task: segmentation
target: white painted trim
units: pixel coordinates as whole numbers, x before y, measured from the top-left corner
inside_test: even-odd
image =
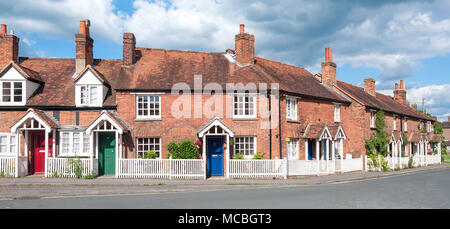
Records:
[[[91,134],[92,131],[98,131],[93,129],[102,121],[106,121],[110,122],[111,125],[117,129],[115,130],[104,130],[110,132],[118,131],[120,133],[118,134],[123,134],[123,130],[118,123],[117,123],[112,119],[105,113],[102,113],[95,121],[95,122],[90,125],[86,130],[87,135],[88,134]]]
[[[233,93],[232,96],[233,96],[232,101],[233,113],[233,119],[242,119],[253,118],[257,118],[257,108],[258,98],[257,93]],[[244,96],[244,100],[245,100],[245,96],[254,97],[254,102],[253,106],[254,110],[254,114],[252,115],[236,115],[235,112],[235,105],[234,107],[235,102],[234,100],[235,96]],[[243,108],[245,111],[245,106]],[[245,104],[245,101],[244,102]]]
[[[210,124],[206,127],[198,134],[201,139],[204,136],[208,130],[214,126],[220,126],[230,137],[234,137],[234,133],[221,122],[220,120],[216,119]],[[223,133],[219,134],[216,135],[226,135]]]
[[[135,98],[136,104],[136,112],[135,116],[136,120],[161,120],[162,114],[162,98],[161,94],[153,94],[155,95],[149,94],[136,94]],[[143,115],[139,115],[138,108],[138,97],[140,96],[148,96],[146,97],[152,96],[159,97],[159,115],[150,115],[150,98],[148,98],[148,105],[147,103],[148,109],[148,114],[147,116]]]
[[[320,141],[322,141],[324,139],[331,139],[332,137],[331,133],[329,132],[331,131],[329,131],[327,126],[325,126],[324,129],[320,135],[319,140]],[[329,138],[324,138],[324,136],[323,136],[325,132],[328,134]]]
[[[43,125],[45,130],[48,132],[52,131],[51,130],[51,127],[47,125],[44,121],[33,112],[29,112],[26,116],[22,117],[12,128],[11,126],[11,133],[15,133],[18,128],[20,129],[24,129],[25,128],[20,128],[20,124],[21,125],[30,118],[32,118],[38,121],[39,123],[39,124]]]
[[[334,140],[337,140],[338,138],[339,133],[341,132],[343,136],[342,140],[343,139],[346,139],[346,136],[344,131],[343,130],[342,126],[339,126],[338,130],[335,137],[334,136]],[[339,139],[341,139],[340,137]]]

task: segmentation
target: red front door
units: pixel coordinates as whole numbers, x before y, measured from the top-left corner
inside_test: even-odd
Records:
[[[32,142],[33,148],[32,146],[33,158],[33,173],[44,173],[45,171],[45,138],[44,131],[40,131],[32,134]],[[49,135],[49,141],[48,145],[49,157],[51,157],[52,153],[52,137],[51,139]]]

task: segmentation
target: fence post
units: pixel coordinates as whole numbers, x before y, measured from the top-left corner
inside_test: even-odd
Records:
[[[284,179],[287,179],[288,173],[288,160],[286,156],[284,160],[285,162],[285,170]]]
[[[172,161],[172,156],[170,156],[169,159],[169,179],[172,179],[172,165],[173,159]]]
[[[368,161],[367,156],[366,154],[364,157],[364,166],[363,164],[365,172],[369,171],[368,170],[368,163],[367,159]]]

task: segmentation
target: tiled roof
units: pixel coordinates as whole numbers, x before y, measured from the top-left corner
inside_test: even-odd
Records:
[[[441,128],[450,129],[450,122],[442,122],[441,126],[443,127]]]
[[[44,82],[40,76],[39,77],[39,73],[25,67],[17,64],[12,61],[1,70],[0,71],[0,76],[4,74],[6,72],[11,68],[13,67],[23,75],[26,79],[37,82],[41,83]]]
[[[75,85],[73,77],[75,72],[75,59],[47,58],[30,58],[20,57],[20,65],[33,71],[39,73],[39,75],[45,83],[38,90],[27,102],[27,106],[37,107],[44,106],[48,107],[57,106],[64,106],[75,107]],[[119,75],[122,62],[121,60],[102,60],[96,59],[94,62],[95,69],[105,77],[110,85],[114,88],[115,84]],[[114,106],[116,105],[114,89],[109,91],[102,106]]]
[[[421,119],[428,120],[435,120],[417,111],[410,107],[400,103],[396,101],[391,97],[380,93],[376,93],[376,96],[372,96],[366,92],[365,92],[363,88],[341,81],[337,81],[337,86],[344,91],[368,107],[376,109],[381,109],[385,111],[402,115]]]
[[[415,143],[419,142],[421,138],[421,134],[418,132],[409,132],[407,138],[409,142],[411,142]]]
[[[428,140],[430,141],[434,141],[438,142],[442,141],[441,136],[442,135],[438,135],[433,133],[428,133]]]
[[[121,71],[121,79],[117,84],[117,89],[142,90],[159,90],[161,89],[170,90],[174,84],[182,82],[187,84],[194,90],[194,75],[202,75],[202,87],[209,83],[217,83],[226,89],[226,83],[241,83],[245,85],[248,83],[254,83],[257,87],[262,83],[278,83],[281,90],[307,96],[342,102],[350,102],[336,93],[328,90],[312,77],[312,74],[302,68],[278,62],[256,57],[256,64],[243,67],[240,67],[228,60],[223,53],[205,52],[159,49],[151,49],[137,48],[141,56],[135,65],[129,68],[123,68]]]

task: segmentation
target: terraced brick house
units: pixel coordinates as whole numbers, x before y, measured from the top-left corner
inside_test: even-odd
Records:
[[[98,175],[119,174],[125,160],[138,158],[148,151],[155,151],[160,159],[168,158],[167,145],[173,141],[177,142],[187,139],[199,142],[199,153],[202,160],[205,176],[229,176],[230,160],[235,154],[241,154],[248,159],[259,153],[266,159],[318,161],[316,171],[339,159],[365,156],[364,140],[372,131],[369,122],[374,110],[380,107],[387,111],[390,119],[396,114],[398,126],[392,130],[393,145],[401,140],[399,133],[409,134],[412,143],[418,135],[420,142],[428,137],[414,130],[419,123],[426,123],[433,120],[414,111],[406,105],[406,91],[402,102],[375,92],[374,84],[371,92],[336,80],[336,64],[332,62],[331,51],[327,49],[320,79],[303,68],[255,56],[255,37],[245,32],[244,25],[240,25],[240,31],[235,37],[235,49],[222,52],[206,52],[136,47],[136,39],[133,33],[123,33],[123,59],[95,59],[93,51],[94,41],[90,35],[90,20],[81,20],[79,33],[75,35],[75,59],[18,57],[19,37],[6,33],[6,25],[2,25],[0,37],[0,140],[0,156],[14,158],[15,176],[43,173],[47,176],[68,166],[67,157],[80,156],[87,174],[90,170]],[[403,120],[408,120],[408,132]],[[418,148],[411,147],[411,152],[416,152]]]

